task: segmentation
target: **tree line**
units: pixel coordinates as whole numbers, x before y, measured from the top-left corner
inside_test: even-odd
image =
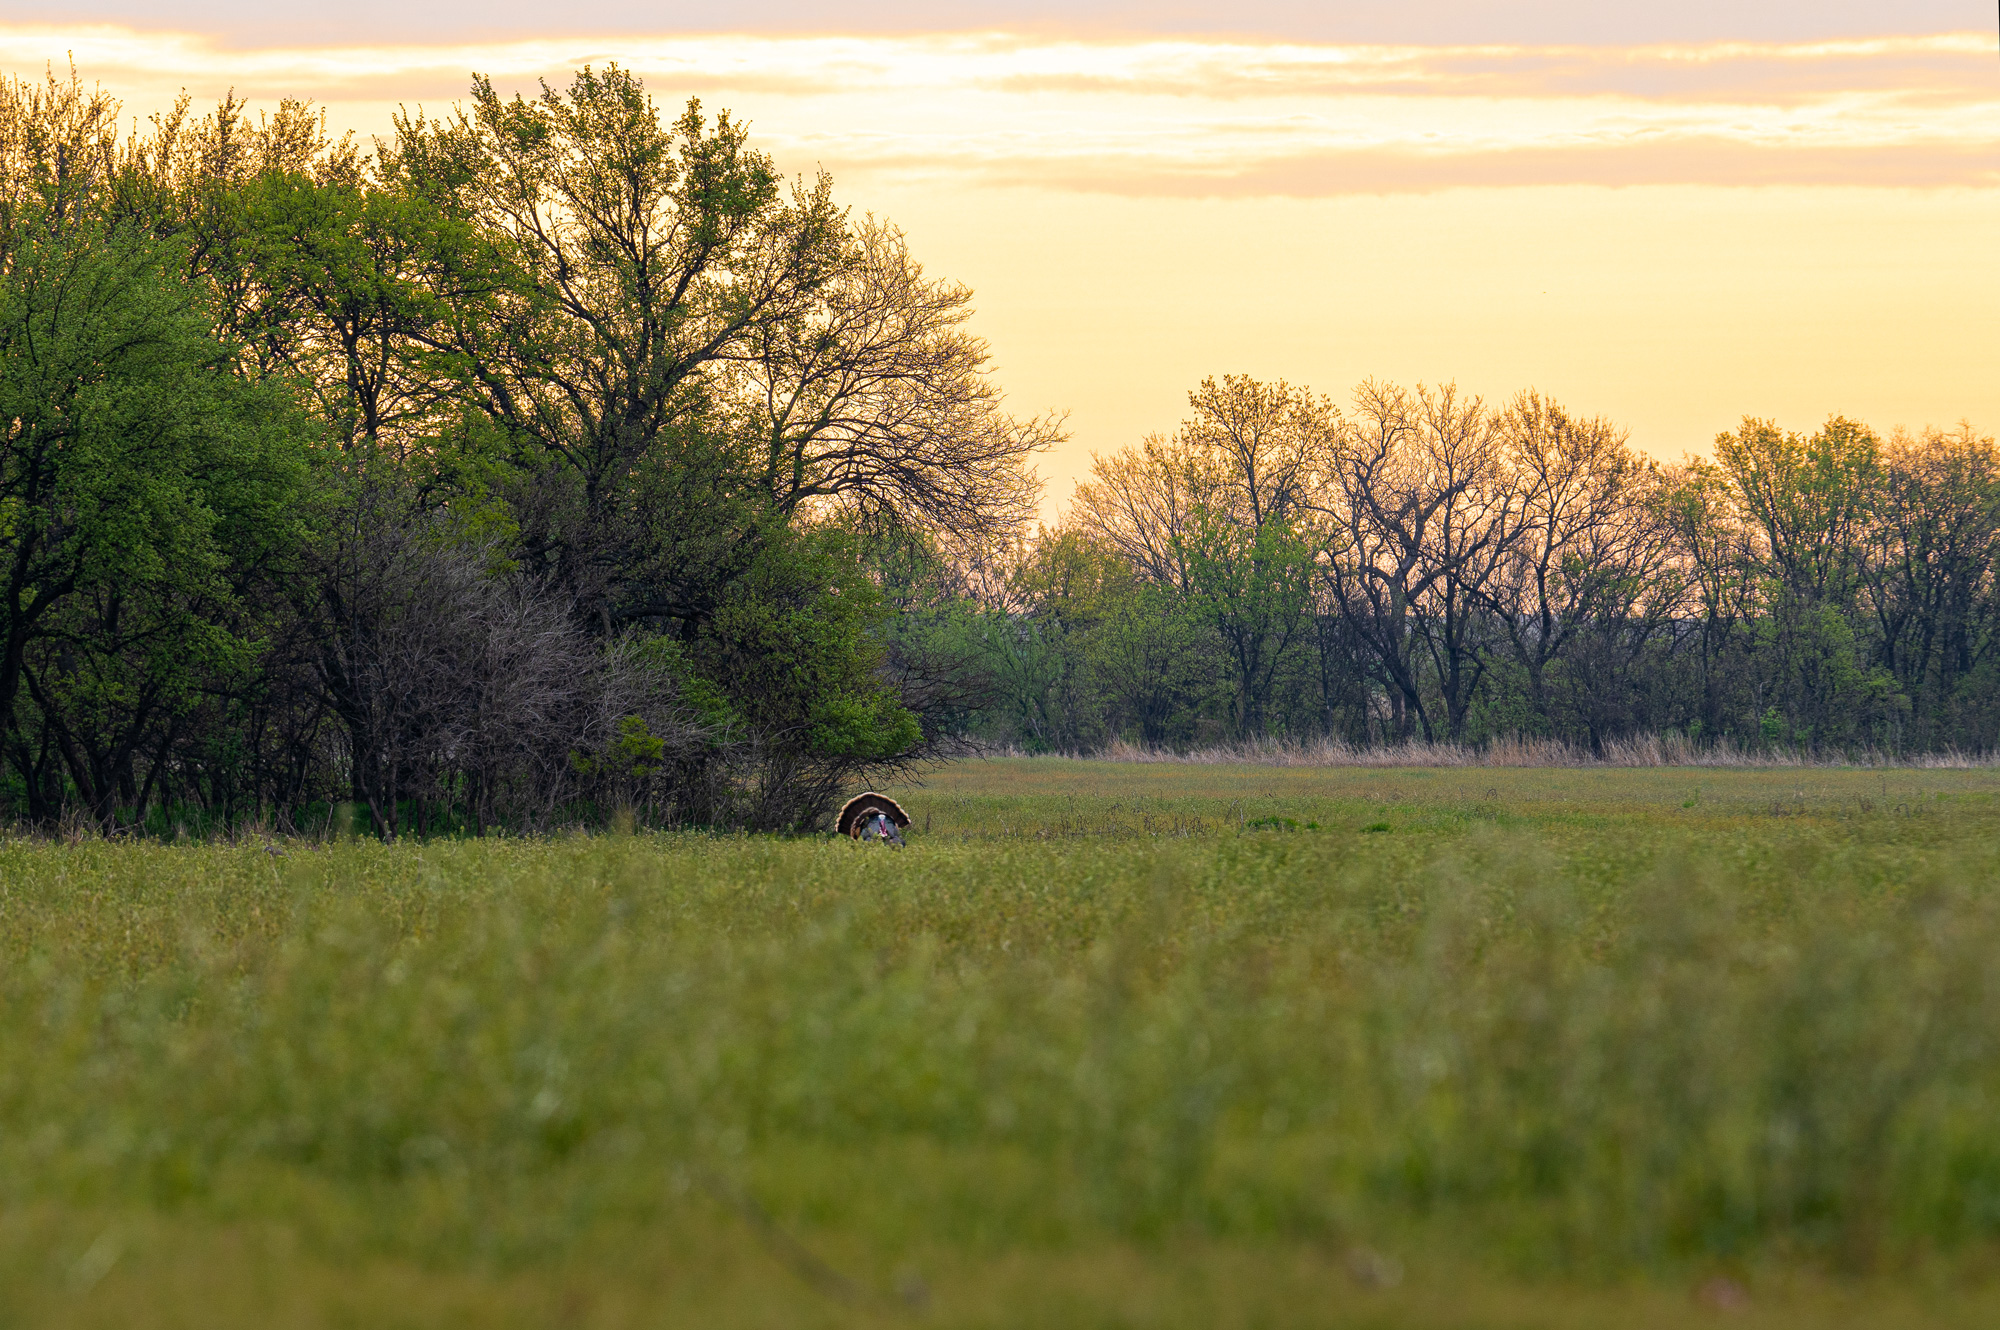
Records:
[[[441,118],[408,113],[367,153],[296,101],[253,120],[233,97],[201,116],[188,103],[122,130],[118,102],[70,76],[0,84],[0,801],[15,820],[156,829],[260,817],[295,826],[357,815],[381,835],[533,827],[608,816],[769,828],[817,826],[842,784],[934,751],[962,729],[962,697],[894,665],[881,567],[945,529],[973,544],[1019,530],[1039,499],[1028,457],[1058,436],[1058,421],[1008,416],[969,331],[970,291],[925,275],[894,226],[837,205],[827,178],[786,180],[727,114],[662,117],[637,79],[616,66],[511,99],[477,78],[467,102]]]
[[[1754,418],[1717,440],[1714,461],[1666,468],[1634,454],[1623,431],[1528,392],[1496,407],[1451,389],[1364,382],[1347,402],[1235,375],[1199,385],[1180,430],[1098,459],[1062,523],[1027,534],[1041,495],[1031,456],[1061,437],[1060,419],[1006,413],[961,285],[927,277],[892,224],[837,205],[827,177],[787,180],[727,114],[662,117],[638,80],[616,66],[511,99],[475,78],[468,101],[440,118],[407,113],[367,152],[296,101],[253,120],[233,97],[201,116],[187,103],[123,130],[116,101],[71,76],[0,85],[0,816],[153,831],[258,818],[301,829],[356,818],[386,837],[618,819],[775,829],[820,827],[843,786],[977,740],[1059,751],[1324,735],[1361,743],[1540,735],[1595,747],[1638,733],[1801,748],[1990,749],[1996,742],[1994,627],[2000,479],[1993,442],[1965,426],[1883,438],[1841,417],[1804,436]]]
[[[1667,467],[1639,456],[1612,422],[1581,416],[1530,390],[1496,406],[1455,390],[1363,382],[1344,406],[1302,388],[1232,376],[1202,382],[1178,431],[1096,459],[1064,521],[978,570],[970,585],[981,613],[911,620],[905,632],[982,669],[991,697],[985,732],[1032,749],[1089,750],[1115,738],[1174,747],[1243,739],[1332,737],[1359,744],[1541,736],[1600,751],[1615,739],[1673,733],[1697,745],[1904,753],[1992,749],[1999,738],[2000,456],[1970,425],[1882,436],[1839,416],[1806,435],[1751,417],[1715,440],[1714,459]]]

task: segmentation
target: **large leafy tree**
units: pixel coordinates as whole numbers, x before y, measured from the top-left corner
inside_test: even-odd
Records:
[[[898,763],[924,740],[919,724],[883,673],[881,590],[869,576],[856,539],[836,527],[797,533],[781,526],[764,533],[746,570],[723,589],[717,610],[686,645],[689,690],[709,725],[723,736],[747,739],[760,759],[741,814],[755,826],[776,827],[812,825],[844,782],[857,771]]]
[[[288,557],[300,537],[306,464],[302,419],[283,392],[236,375],[232,351],[214,338],[199,304],[176,270],[176,255],[145,237],[85,214],[30,210],[16,217],[0,252],[0,647],[0,722],[31,813],[46,816],[59,767],[101,821],[141,796],[140,759],[148,742],[210,682],[239,668],[254,646],[241,612],[250,582]]]
[[[405,120],[383,160],[382,188],[430,202],[480,240],[502,278],[478,297],[449,296],[450,323],[422,336],[462,368],[456,400],[482,417],[503,469],[485,471],[513,523],[518,568],[557,586],[606,640],[637,631],[677,642],[696,691],[714,686],[763,756],[762,786],[790,781],[791,795],[759,794],[757,819],[799,820],[793,797],[855,767],[903,755],[921,736],[882,691],[883,637],[877,600],[856,591],[835,602],[823,586],[805,619],[796,589],[773,570],[848,564],[836,527],[1002,530],[1024,518],[1036,487],[1023,459],[1056,436],[1052,422],[1018,423],[1000,413],[982,344],[963,329],[970,293],[924,277],[894,229],[871,220],[857,226],[833,203],[828,179],[787,183],[727,114],[710,118],[696,102],[666,122],[635,77],[617,68],[581,71],[566,89],[506,99],[482,78],[468,108],[443,121]],[[814,667],[764,669],[765,656]]]
[[[1857,599],[1882,479],[1880,442],[1864,425],[1836,416],[1809,436],[1784,430],[1769,421],[1746,417],[1737,431],[1717,436],[1715,452],[1755,540],[1752,549],[1763,575],[1763,612],[1756,627],[1758,648],[1764,657],[1766,735],[1806,742],[1857,737],[1865,724],[1897,717],[1909,706],[1888,670],[1871,669],[1855,630]]]
[[[666,124],[636,78],[616,67],[581,71],[567,90],[506,99],[484,78],[475,83],[471,106],[445,121],[404,120],[384,162],[384,177],[400,190],[445,202],[489,238],[509,277],[492,299],[460,303],[448,338],[468,368],[468,397],[503,429],[514,459],[523,555],[555,578],[607,629],[681,610],[674,585],[634,578],[647,559],[648,524],[638,500],[644,481],[677,450],[726,448],[731,441],[716,376],[746,352],[745,339],[762,326],[801,318],[843,261],[844,222],[825,180],[792,189],[726,113],[712,120],[693,102],[679,119]],[[716,486],[714,513],[727,514],[740,467],[693,467]]]

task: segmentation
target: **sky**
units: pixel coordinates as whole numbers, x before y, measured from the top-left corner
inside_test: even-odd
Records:
[[[65,5],[0,0],[0,71],[32,76],[68,60],[142,119],[185,88],[200,104],[232,89],[267,107],[283,96],[311,98],[337,130],[385,134],[397,104],[441,109],[462,96],[475,69],[510,91],[613,60],[639,73],[668,113],[692,96],[734,113],[787,173],[831,172],[843,203],[897,221],[930,272],[970,284],[1000,382],[1016,412],[1067,411],[1071,439],[1042,462],[1053,517],[1091,458],[1173,428],[1202,377],[1234,372],[1307,384],[1341,399],[1363,378],[1455,383],[1497,402],[1526,387],[1628,427],[1635,445],[1668,462],[1699,453],[1746,414],[1805,429],[1838,412],[1885,430],[1968,419],[1992,434],[2000,419],[2000,38],[1990,0],[1766,0],[1640,6],[1591,0],[1160,3],[942,0],[538,3],[79,0]]]

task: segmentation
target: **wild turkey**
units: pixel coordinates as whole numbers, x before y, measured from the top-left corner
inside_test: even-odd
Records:
[[[842,806],[835,825],[838,832],[858,841],[881,841],[901,849],[905,843],[900,829],[910,824],[910,818],[892,798],[876,792],[868,791],[856,796]]]

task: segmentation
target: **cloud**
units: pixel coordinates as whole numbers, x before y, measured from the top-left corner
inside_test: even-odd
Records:
[[[65,0],[62,9],[70,23],[213,31],[231,46],[336,44],[355,31],[377,34],[382,44],[527,38],[559,31],[618,36],[637,32],[811,34],[833,31],[878,35],[1006,29],[1105,37],[1238,34],[1270,40],[1324,43],[1569,42],[1616,45],[1732,39],[1790,40],[1979,28],[1990,20],[1985,0],[1826,0],[1677,0],[1671,4],[1622,4],[1593,0],[1250,0],[895,0],[854,0],[835,6],[815,0],[571,0],[557,7],[540,0],[346,0],[340,5],[275,4],[265,0]]]
[[[760,140],[790,170],[823,164],[836,171],[1125,193],[1311,196],[1547,183],[1993,185],[2000,138],[2000,92],[1993,35],[1972,33],[1785,42],[1709,42],[1628,46],[1333,44],[1159,39],[1091,41],[1002,33],[886,37],[684,36],[539,38],[499,43],[231,49],[189,34],[0,25],[0,66],[29,72],[64,54],[143,113],[181,87],[212,96],[228,88],[260,100],[303,95],[328,106],[335,123],[386,132],[388,106],[456,100],[475,68],[509,89],[614,60],[641,73],[666,105],[692,94],[750,117]]]
[[[1513,148],[1445,161],[1412,153],[1364,149],[1261,158],[1238,167],[1218,170],[1136,171],[1120,160],[1071,165],[1054,173],[990,168],[991,184],[1139,197],[1228,198],[1320,198],[1346,194],[1407,194],[1471,188],[1587,185],[1617,188],[1656,185],[1758,186],[1854,186],[1858,181],[1877,188],[2000,187],[2000,168],[1991,153],[1946,147],[1802,149],[1778,154],[1723,140],[1691,137],[1674,142],[1558,149]]]

